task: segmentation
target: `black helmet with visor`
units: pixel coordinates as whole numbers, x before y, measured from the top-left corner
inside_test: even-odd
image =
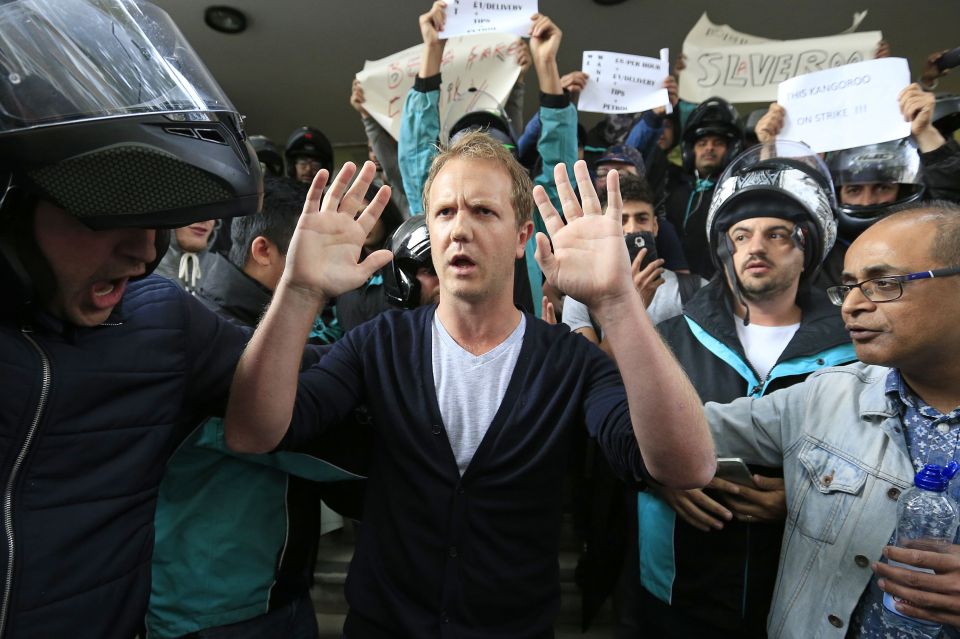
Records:
[[[915,142],[910,137],[901,139],[831,152],[827,155],[826,160],[835,188],[840,195],[837,210],[839,233],[845,240],[852,241],[871,225],[902,205],[920,201],[925,191],[918,151]],[[878,183],[897,186],[895,200],[883,203],[862,205],[843,203],[843,187]]]
[[[168,15],[153,4],[140,0],[18,0],[0,4],[0,170],[5,176],[5,201],[14,190],[23,190],[58,205],[93,229],[124,227],[173,228],[203,220],[247,214],[257,211],[262,193],[260,167],[243,131],[242,119]]]
[[[734,246],[727,233],[732,226],[742,220],[760,217],[782,218],[794,223],[793,241],[804,253],[804,269],[800,279],[801,286],[809,285],[836,241],[837,227],[835,216],[836,199],[827,167],[811,149],[802,143],[781,140],[776,142],[754,146],[736,158],[719,178],[707,217],[706,228],[712,259],[719,272],[728,274],[736,296],[741,297],[733,261]]]

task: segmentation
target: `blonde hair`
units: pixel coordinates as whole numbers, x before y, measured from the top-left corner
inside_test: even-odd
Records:
[[[498,141],[481,131],[473,131],[460,136],[451,147],[440,152],[433,160],[424,187],[422,197],[425,215],[429,210],[429,194],[433,181],[445,165],[452,160],[461,159],[492,161],[505,169],[510,177],[513,187],[510,196],[518,227],[531,220],[534,203],[532,194],[533,184],[526,169],[514,158],[513,154]]]

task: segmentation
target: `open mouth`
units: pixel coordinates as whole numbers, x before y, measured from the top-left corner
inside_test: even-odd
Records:
[[[465,256],[459,255],[453,257],[450,261],[450,265],[457,270],[468,270],[476,266],[476,264],[473,260]]]
[[[91,300],[94,307],[101,309],[108,309],[118,304],[123,295],[128,279],[127,277],[117,278],[118,279],[100,281],[95,283],[91,286]]]

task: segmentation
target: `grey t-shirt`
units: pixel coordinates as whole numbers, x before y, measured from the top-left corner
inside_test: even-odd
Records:
[[[520,353],[527,319],[522,313],[518,326],[502,343],[486,353],[476,356],[464,349],[451,337],[435,313],[432,334],[432,363],[437,397],[442,419],[461,474],[465,471],[498,410],[504,396]]]
[[[664,270],[662,277],[665,282],[657,288],[650,305],[647,309],[647,313],[654,325],[682,313],[682,302],[680,296],[679,282],[676,274],[668,270]],[[582,328],[593,328],[588,309],[584,304],[568,296],[564,303],[562,318],[564,323],[568,325],[571,331],[576,331]],[[705,280],[701,280],[701,285],[707,284]],[[602,335],[598,335],[598,339],[602,339]]]

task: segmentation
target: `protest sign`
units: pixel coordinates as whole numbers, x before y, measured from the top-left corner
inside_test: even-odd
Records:
[[[525,45],[518,37],[506,34],[487,34],[450,39],[445,46],[441,67],[442,79],[439,107],[442,118],[450,101],[462,97],[472,87],[504,104],[521,71],[516,58]],[[412,86],[419,69],[423,46],[420,44],[382,59],[366,62],[362,71],[355,75],[364,89],[364,109],[395,138],[399,138],[401,112],[406,95]]]
[[[583,52],[582,71],[588,75],[588,80],[578,100],[578,110],[585,112],[614,113],[637,113],[661,106],[669,106],[669,99],[663,83],[669,72],[669,49],[662,49],[660,59],[605,51],[587,51]]]
[[[910,123],[905,122],[899,108],[898,94],[911,82],[907,60],[900,58],[882,58],[805,75],[788,80],[780,84],[777,100],[786,111],[784,126],[778,138],[805,142],[814,152],[825,152],[899,139],[910,135]]]
[[[531,16],[538,12],[538,0],[447,0],[445,28],[438,35],[443,38],[489,33],[510,33],[520,36],[528,36],[532,25]]]
[[[726,25],[714,25],[704,14],[685,39],[683,49],[686,67],[680,75],[679,92],[683,99],[694,102],[700,102],[712,96],[722,97],[732,102],[767,102],[775,99],[779,83],[796,76],[872,59],[883,34],[877,31],[784,41],[771,40],[739,32]],[[859,25],[865,14],[855,14],[853,28]]]
[[[737,45],[758,44],[774,41],[770,39],[743,33],[735,30],[728,25],[716,25],[710,19],[705,11],[698,21],[688,33],[684,42],[684,52],[688,44],[701,48],[712,48]]]

